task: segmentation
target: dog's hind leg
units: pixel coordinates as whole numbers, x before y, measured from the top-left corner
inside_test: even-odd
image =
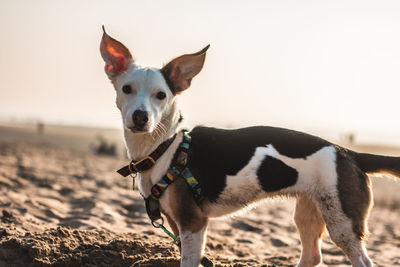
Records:
[[[353,267],[372,267],[373,265],[372,261],[369,258],[366,251],[364,242],[358,238],[352,230],[351,223],[349,219],[342,221],[341,215],[334,218],[326,218],[327,222],[327,228],[329,232],[331,238],[333,242],[342,249],[345,254],[347,255],[351,262]]]
[[[320,249],[322,235],[325,229],[325,223],[322,217],[322,215],[319,209],[310,198],[303,196],[299,196],[297,199],[296,208],[294,218],[296,225],[300,235],[302,246],[301,258],[297,266],[298,267],[307,267],[316,266],[320,264],[322,259],[321,254],[321,247]]]
[[[337,168],[337,183],[336,188],[330,187],[326,187],[325,192],[320,191],[320,198],[321,209],[331,238],[344,252],[349,258],[353,266],[362,267],[369,267],[374,265],[368,257],[364,242],[368,232],[367,222],[373,199],[371,190],[369,177],[357,167],[344,151],[338,151],[336,162]]]
[[[354,267],[372,267],[373,265],[366,252],[364,241],[360,237],[354,230],[353,224],[354,224],[350,218],[345,215],[336,192],[332,193],[327,193],[321,196],[320,201],[321,209],[330,237],[335,244],[343,250],[343,251],[348,257]]]

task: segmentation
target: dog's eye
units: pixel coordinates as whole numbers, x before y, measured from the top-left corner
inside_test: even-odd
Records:
[[[156,98],[160,100],[164,99],[166,96],[166,94],[165,93],[160,91],[160,92],[157,93]]]
[[[126,85],[122,87],[122,91],[126,94],[130,94],[131,92],[131,86],[130,85]]]

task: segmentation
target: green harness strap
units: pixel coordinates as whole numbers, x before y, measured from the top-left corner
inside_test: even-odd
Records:
[[[172,163],[165,176],[162,177],[151,189],[151,195],[147,198],[145,198],[146,204],[146,209],[154,227],[162,230],[173,239],[173,243],[180,247],[181,244],[179,236],[175,236],[174,234],[164,227],[164,220],[161,216],[159,209],[159,199],[168,186],[177,178],[180,177],[184,178],[190,187],[195,201],[199,205],[203,199],[199,182],[192,174],[187,166],[188,162],[188,156],[191,139],[190,135],[185,130],[184,133],[183,139],[178,149],[177,156],[173,159]],[[201,264],[205,267],[213,267],[214,265],[211,260],[204,256],[201,261]]]
[[[158,200],[169,185],[178,177],[183,177],[190,187],[193,194],[194,199],[198,205],[203,199],[201,193],[201,187],[198,181],[192,174],[190,170],[187,166],[189,149],[190,148],[191,136],[187,132],[183,132],[184,136],[182,141],[178,149],[177,156],[173,160],[171,165],[167,172],[151,189],[151,197]]]

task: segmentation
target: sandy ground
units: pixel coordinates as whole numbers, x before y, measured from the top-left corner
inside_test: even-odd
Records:
[[[126,161],[109,157],[92,155],[60,146],[10,141],[0,137],[0,266],[179,266],[179,251],[163,232],[151,226],[144,209],[144,203],[136,190],[132,191],[130,179],[120,177],[114,172]],[[218,266],[295,266],[300,254],[300,241],[292,217],[294,201],[278,199],[262,203],[257,209],[240,216],[212,221],[209,227],[206,254]],[[400,183],[380,178],[375,181],[375,194],[376,204],[369,221],[371,233],[367,246],[371,257],[378,266],[400,266],[400,228],[398,223],[400,216]],[[349,263],[341,251],[326,237],[323,244],[324,266],[348,266]]]

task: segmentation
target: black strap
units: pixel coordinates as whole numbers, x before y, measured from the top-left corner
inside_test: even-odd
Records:
[[[144,199],[145,201],[145,203],[146,211],[149,217],[152,222],[157,220],[161,219],[160,207],[159,201],[150,196],[150,197]]]
[[[161,144],[148,156],[143,158],[143,159],[136,161],[132,160],[129,164],[116,171],[122,176],[126,177],[129,175],[138,173],[143,172],[150,169],[154,166],[156,162],[163,154],[169,147],[175,139],[176,138],[176,134],[175,133],[172,137],[165,141]]]

